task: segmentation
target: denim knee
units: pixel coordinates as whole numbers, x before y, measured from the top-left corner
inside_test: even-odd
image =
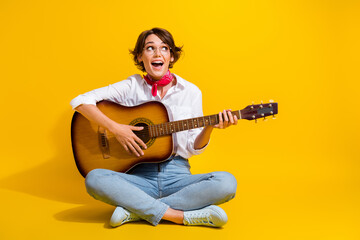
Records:
[[[95,195],[94,193],[101,188],[101,184],[102,185],[100,181],[103,176],[106,174],[103,172],[108,170],[100,169],[94,169],[87,174],[85,180],[85,184],[87,191],[91,196],[95,197]]]
[[[231,173],[227,172],[213,172],[212,174],[216,181],[218,186],[217,185],[217,190],[219,193],[219,194],[223,196],[226,201],[227,201],[235,197],[237,187],[237,183],[236,179]]]

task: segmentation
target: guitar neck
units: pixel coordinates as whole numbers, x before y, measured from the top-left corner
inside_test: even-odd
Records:
[[[150,137],[155,137],[167,135],[178,132],[193,129],[207,126],[211,125],[215,125],[219,123],[219,114],[213,114],[215,115],[211,115],[194,118],[176,121],[163,123],[161,124],[151,125],[147,126],[149,127]],[[235,114],[238,119],[241,119],[241,110],[236,110],[238,111],[231,111],[234,116]]]

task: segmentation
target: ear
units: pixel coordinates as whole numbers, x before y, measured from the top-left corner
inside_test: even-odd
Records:
[[[174,57],[172,55],[170,61],[171,62],[175,61],[174,60]]]

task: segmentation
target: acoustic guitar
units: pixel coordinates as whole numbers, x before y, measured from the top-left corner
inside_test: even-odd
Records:
[[[76,111],[73,116],[71,128],[71,136],[73,153],[78,170],[85,177],[92,169],[101,168],[122,172],[126,172],[136,165],[142,163],[148,163],[161,162],[170,158],[174,153],[174,143],[172,134],[178,132],[220,123],[218,114],[176,121],[169,121],[169,113],[166,107],[160,102],[155,101],[146,103],[132,107],[127,107],[108,101],[101,101],[96,105],[103,113],[116,122],[136,126],[144,126],[143,130],[134,132],[147,146],[143,156],[137,157],[126,152],[112,133],[92,122]],[[255,120],[259,118],[264,118],[278,113],[278,103],[265,103],[267,104],[250,105],[243,109],[231,112],[239,119]]]

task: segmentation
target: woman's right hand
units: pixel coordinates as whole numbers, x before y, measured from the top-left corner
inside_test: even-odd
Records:
[[[138,127],[129,125],[119,124],[117,122],[116,127],[115,125],[113,129],[109,130],[114,134],[116,138],[126,151],[130,154],[132,154],[138,157],[145,155],[141,148],[146,149],[148,149],[146,145],[140,138],[135,135],[133,131],[139,131],[143,129],[143,127]]]
[[[88,119],[107,129],[114,134],[116,138],[126,151],[130,154],[132,154],[138,157],[142,156],[144,154],[141,148],[146,149],[147,147],[145,143],[139,138],[135,135],[133,131],[139,131],[143,129],[143,127],[138,127],[127,125],[120,124],[114,121],[109,118],[103,113],[100,110],[97,106],[89,104],[82,104],[74,109],[79,112],[83,115]]]

